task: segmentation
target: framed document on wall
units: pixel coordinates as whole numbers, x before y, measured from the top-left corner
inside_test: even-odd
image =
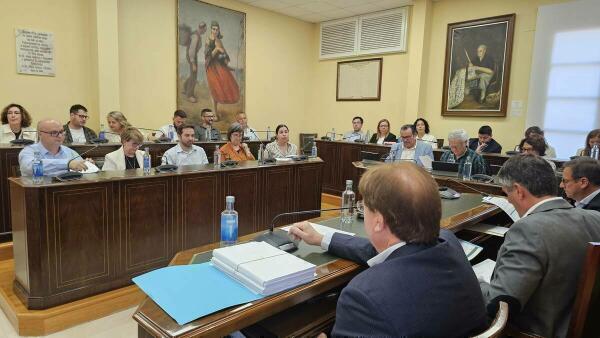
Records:
[[[382,58],[374,58],[361,60],[338,62],[337,67],[337,74],[336,101],[380,101],[381,93]]]

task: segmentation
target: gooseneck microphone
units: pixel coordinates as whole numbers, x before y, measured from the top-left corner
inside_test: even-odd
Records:
[[[168,157],[166,157],[166,153],[162,153],[164,154],[161,157],[161,165],[157,166],[154,171],[161,173],[166,172],[173,172],[177,171],[178,167],[177,165],[168,163]]]
[[[36,131],[31,131],[21,130],[21,132],[18,139],[17,137],[16,139],[10,141],[10,144],[15,145],[29,145],[35,143],[35,141],[28,139],[24,139],[23,134],[26,133],[39,133]]]
[[[83,158],[82,156],[94,150],[99,147],[98,143],[91,148],[80,154],[72,158],[71,158],[67,164],[67,172],[64,173],[56,176],[56,179],[60,181],[69,181],[76,180],[80,179],[83,175],[82,173],[74,171],[70,171],[69,166],[70,162],[78,158]]]

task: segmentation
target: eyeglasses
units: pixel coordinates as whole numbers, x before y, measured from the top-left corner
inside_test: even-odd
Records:
[[[361,200],[356,203],[356,209],[359,213],[364,214],[364,207],[365,209],[364,202]]]
[[[90,118],[89,117],[88,115],[76,114],[79,118],[86,119]]]
[[[47,134],[53,137],[57,137],[64,136],[65,132],[64,130],[56,131],[52,131],[48,132],[46,131],[42,131],[40,130],[39,132]]]
[[[400,138],[403,140],[409,140],[413,138],[415,136],[411,135],[409,136],[401,136]]]
[[[215,118],[215,115],[206,115],[203,117],[210,118]]]

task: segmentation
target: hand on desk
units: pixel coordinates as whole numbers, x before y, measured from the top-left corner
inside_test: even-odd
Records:
[[[296,223],[289,229],[289,233],[294,240],[302,240],[309,245],[313,245],[320,246],[323,238],[323,235],[316,231],[306,220],[302,222]]]
[[[76,171],[83,171],[87,170],[87,166],[85,161],[83,160],[71,160],[68,165],[69,167],[69,169]]]

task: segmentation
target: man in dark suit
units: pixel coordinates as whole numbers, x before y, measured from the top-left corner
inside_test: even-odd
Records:
[[[563,177],[560,186],[564,189],[567,196],[575,201],[575,206],[579,208],[600,211],[600,162],[588,157],[581,157],[563,164]]]
[[[497,141],[493,139],[492,132],[492,127],[485,125],[481,126],[478,132],[478,138],[473,138],[469,140],[469,148],[473,150],[478,154],[485,153],[501,153],[502,147]]]
[[[450,231],[440,230],[441,206],[437,185],[431,176],[412,163],[403,162],[395,164],[385,164],[369,170],[361,179],[359,188],[364,204],[364,225],[368,239],[339,234],[320,235],[306,222],[295,224],[290,230],[291,234],[311,245],[320,245],[331,253],[369,267],[352,279],[342,292],[338,300],[335,325],[331,336],[428,337],[463,337],[477,334],[485,330],[487,322],[483,300],[473,271],[457,239]]]
[[[521,330],[546,337],[566,337],[572,308],[586,252],[588,242],[600,241],[600,213],[592,211],[575,208],[562,198],[557,197],[557,184],[555,174],[550,165],[541,157],[534,155],[518,155],[507,160],[499,172],[498,177],[503,190],[521,218],[513,224],[505,236],[504,242],[499,250],[496,265],[490,283],[482,281],[480,285],[484,297],[488,305],[488,312],[495,313],[499,299],[509,302],[509,321]]]

